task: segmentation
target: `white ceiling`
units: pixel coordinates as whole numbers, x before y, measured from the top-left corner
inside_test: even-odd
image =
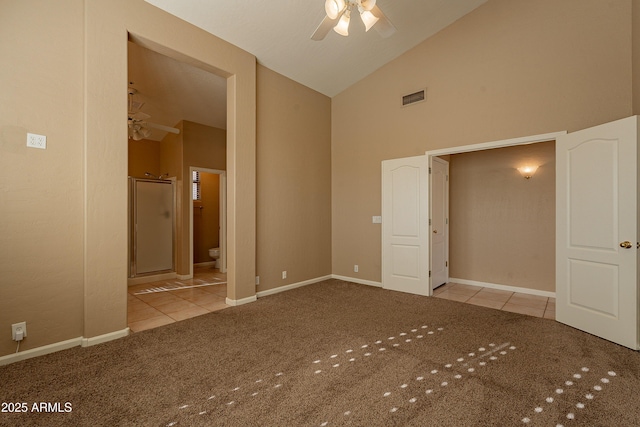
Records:
[[[332,97],[476,8],[487,0],[377,0],[377,4],[398,30],[395,34],[385,40],[375,31],[366,32],[359,16],[353,13],[348,38],[331,31],[323,41],[311,41],[310,36],[325,16],[324,0],[145,0],[150,3],[227,41],[253,54],[262,65],[328,96]]]
[[[366,32],[358,15],[353,13],[348,37],[343,37],[331,30],[323,41],[314,41],[309,38],[325,15],[323,0],[144,0],[255,55],[259,63],[289,78],[328,96],[333,97],[353,84],[486,2],[488,0],[377,0],[377,4],[398,30],[390,37],[384,39],[375,31]],[[147,121],[173,127],[183,119],[219,128],[226,129],[226,79],[129,42],[129,79],[138,91],[138,100],[145,103],[141,111],[152,116]],[[167,133],[154,130],[151,140],[161,140]]]

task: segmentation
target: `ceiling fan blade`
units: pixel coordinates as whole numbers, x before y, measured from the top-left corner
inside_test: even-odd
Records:
[[[153,123],[147,122],[145,122],[144,125],[150,128],[152,128],[176,134],[180,134],[180,130],[176,128],[171,127]]]
[[[340,17],[335,19],[331,19],[327,15],[323,20],[319,25],[313,34],[312,33],[311,39],[315,41],[320,41],[324,39],[328,33],[337,23]]]
[[[376,4],[372,9],[371,13],[379,19],[373,27],[383,38],[389,37],[396,32],[396,28],[391,22],[384,14]]]

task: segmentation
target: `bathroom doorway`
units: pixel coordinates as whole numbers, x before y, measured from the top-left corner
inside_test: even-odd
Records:
[[[193,277],[195,267],[203,268],[207,267],[225,274],[227,270],[226,261],[226,172],[222,170],[194,167],[190,167],[190,176],[192,180],[192,196],[190,200],[190,254],[191,276]]]

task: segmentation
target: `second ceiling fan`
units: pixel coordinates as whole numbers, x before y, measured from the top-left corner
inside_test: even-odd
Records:
[[[325,0],[325,6],[326,16],[312,35],[311,39],[317,41],[323,40],[332,28],[340,35],[347,36],[351,14],[354,10],[358,12],[365,26],[366,31],[373,27],[384,38],[391,36],[396,31],[395,27],[388,19],[376,4],[376,0]]]

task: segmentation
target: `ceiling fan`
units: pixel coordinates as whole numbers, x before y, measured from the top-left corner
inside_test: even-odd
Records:
[[[395,33],[396,29],[393,25],[376,4],[376,0],[325,0],[325,6],[326,16],[312,35],[311,39],[317,41],[323,40],[332,27],[339,35],[348,36],[348,30],[351,14],[355,9],[359,13],[367,31],[373,27],[382,37],[386,38]]]
[[[150,137],[152,133],[151,128],[176,134],[180,133],[179,129],[145,121],[152,116],[141,111],[140,111],[144,103],[136,100],[134,96],[138,93],[136,89],[129,87],[128,90],[129,101],[128,116],[128,134],[130,139],[139,140]]]

